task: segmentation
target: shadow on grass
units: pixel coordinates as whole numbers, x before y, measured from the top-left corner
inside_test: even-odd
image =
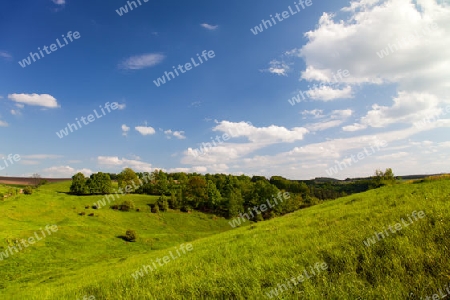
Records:
[[[120,235],[115,237],[124,240],[122,241],[129,242],[135,242],[135,240],[132,241],[128,240],[126,236]]]

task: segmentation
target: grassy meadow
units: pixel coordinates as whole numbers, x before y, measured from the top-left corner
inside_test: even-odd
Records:
[[[417,299],[435,294],[450,282],[450,180],[435,180],[418,183],[407,182],[341,198],[270,220],[232,229],[227,220],[198,212],[184,213],[173,211],[156,214],[150,213],[148,204],[155,202],[157,197],[138,195],[123,196],[118,202],[131,198],[141,212],[122,212],[104,208],[97,210],[84,208],[102,198],[98,196],[77,197],[66,194],[71,182],[45,185],[31,196],[22,195],[0,202],[0,252],[6,249],[8,239],[27,238],[46,225],[56,224],[60,230],[48,237],[0,262],[0,299],[78,299],[92,295],[97,299],[267,299],[271,297],[281,299]],[[163,257],[180,245],[190,242],[194,249],[137,280],[131,276],[144,265]],[[414,211],[424,211],[425,217],[367,247],[363,241],[410,215]],[[327,263],[327,269],[297,285],[279,292],[278,298],[270,291],[317,263]],[[128,243],[119,238],[128,229],[134,229],[139,237],[135,243]],[[77,215],[82,212],[95,213],[94,217]]]

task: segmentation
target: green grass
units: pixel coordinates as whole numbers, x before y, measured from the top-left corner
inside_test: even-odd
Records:
[[[271,220],[224,232],[230,228],[225,219],[212,220],[210,216],[199,214],[166,213],[159,216],[147,213],[125,213],[102,209],[99,218],[75,215],[89,203],[86,197],[80,198],[55,193],[57,185],[50,185],[35,195],[0,204],[0,237],[13,236],[28,237],[41,226],[56,223],[61,229],[51,237],[0,263],[0,286],[0,298],[11,299],[75,299],[92,294],[98,299],[264,299],[267,292],[318,262],[326,262],[329,269],[281,294],[280,299],[409,299],[417,299],[436,293],[450,282],[450,179],[416,184],[400,184],[342,198]],[[142,278],[136,280],[130,275],[144,265],[166,255],[178,245],[192,240],[193,250]],[[413,212],[422,210],[426,213],[426,217],[368,247],[363,244],[364,240],[388,226],[393,225]],[[124,233],[129,226],[141,236],[139,242],[127,244],[113,236]],[[146,196],[130,196],[140,208],[153,198]],[[59,184],[59,189],[68,188]]]

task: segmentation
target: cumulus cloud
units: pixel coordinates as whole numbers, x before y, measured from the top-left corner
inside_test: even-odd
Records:
[[[151,135],[155,134],[156,131],[155,130],[153,127],[142,126],[138,126],[134,128],[136,129],[135,130],[139,132],[142,136]]]
[[[9,94],[8,97],[11,100],[15,102],[32,106],[39,106],[49,108],[55,108],[59,107],[59,106],[56,99],[52,96],[48,94]]]
[[[75,169],[69,166],[65,166],[64,165],[60,166],[55,166],[47,168],[43,170],[41,175],[44,177],[57,178],[70,178],[74,175],[79,172],[83,173],[86,176],[90,176],[93,172],[89,169],[83,168],[85,169]]]
[[[450,48],[446,47],[450,42],[450,35],[447,31],[450,27],[450,5],[441,5],[431,0],[424,0],[413,3],[409,1],[391,0],[383,1],[372,0],[368,1],[353,1],[349,7],[342,9],[349,14],[348,19],[335,21],[338,14],[324,13],[320,19],[317,28],[306,33],[307,44],[288,53],[302,57],[306,63],[306,69],[302,74],[302,79],[329,82],[333,81],[333,75],[340,69],[348,69],[350,76],[341,80],[346,83],[353,84],[363,83],[380,85],[386,83],[396,83],[400,91],[415,92],[427,92],[431,91],[448,99],[445,93],[448,88],[446,78],[450,78],[450,69],[443,67],[450,63]],[[382,49],[389,50],[390,54],[381,59],[377,54]],[[339,53],[339,60],[329,54],[329,49],[336,49]],[[405,47],[394,47],[399,40],[401,45],[404,39],[411,40],[411,43],[403,43]]]
[[[394,104],[390,107],[386,106],[382,106],[375,104],[372,106],[372,110],[368,111],[366,115],[362,117],[359,123],[343,128],[347,131],[354,131],[364,129],[368,127],[385,127],[394,123],[403,123],[412,124],[430,116],[433,116],[441,114],[443,110],[439,106],[439,99],[433,94],[402,91],[398,93],[398,96],[393,99]]]
[[[323,110],[315,109],[313,110],[305,110],[301,112],[301,116],[302,114],[304,119],[308,117],[309,116],[313,116],[315,118],[322,118],[326,116],[324,115],[323,114]]]
[[[8,127],[9,125],[7,122],[0,120],[0,127]]]
[[[342,89],[334,88],[330,86],[319,86],[321,87],[316,87],[307,91],[308,94],[311,99],[317,100],[328,101],[336,99],[349,98],[353,98],[352,89],[349,85]]]
[[[53,3],[59,5],[64,5],[66,2],[66,0],[52,0]]]
[[[283,76],[287,76],[287,74],[290,70],[290,69],[289,65],[282,61],[275,60],[271,60],[269,64],[271,66],[267,69],[264,69],[260,71],[263,72],[267,72],[278,75]]]
[[[266,127],[256,127],[251,124],[244,122],[239,122],[221,121],[218,125],[213,128],[213,131],[221,131],[228,134],[232,137],[243,137],[247,138],[250,142],[263,143],[268,143],[291,142],[298,141],[303,139],[305,134],[309,131],[303,127],[295,127],[291,129],[288,129],[284,127],[273,125]]]
[[[122,159],[116,156],[99,156],[97,159],[99,165],[109,167],[115,168],[120,167],[121,169],[126,168],[131,168],[135,171],[142,172],[151,172],[156,169],[151,167],[153,166],[152,165],[143,161],[139,160],[122,158]]]
[[[329,115],[321,117],[328,117],[320,122],[312,123],[305,125],[308,130],[312,132],[321,131],[328,129],[337,127],[344,123],[354,112],[350,109],[346,109],[344,110],[336,110],[332,111]],[[313,115],[315,119],[317,116],[318,110],[311,111],[304,111],[305,115]],[[322,114],[322,111],[319,112]]]
[[[170,130],[165,130],[164,132],[169,139],[170,139],[172,135],[173,136],[177,138],[178,139],[186,139],[186,137],[184,135],[184,131],[173,131],[169,129]]]
[[[145,54],[133,56],[127,59],[126,59],[119,64],[119,68],[123,69],[132,70],[142,69],[152,67],[159,64],[165,59],[165,55],[157,53],[147,53],[149,54]]]

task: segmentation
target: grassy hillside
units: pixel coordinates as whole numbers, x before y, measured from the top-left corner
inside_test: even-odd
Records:
[[[85,210],[85,206],[92,206],[101,196],[78,197],[65,194],[69,189],[71,182],[46,185],[30,196],[21,195],[0,202],[0,252],[7,250],[8,245],[17,239],[27,239],[34,236],[36,231],[41,238],[42,236],[40,228],[54,224],[58,226],[58,231],[28,247],[23,247],[24,251],[12,255],[0,261],[0,299],[27,299],[22,293],[60,280],[67,280],[73,274],[79,274],[84,277],[86,267],[95,265],[99,267],[104,263],[108,263],[108,268],[120,261],[139,254],[152,252],[232,229],[225,219],[199,213],[170,212],[157,214],[151,214],[148,204],[156,202],[157,196],[133,195],[122,196],[116,203],[132,199],[141,212],[122,212],[104,208],[97,210],[90,208]],[[127,229],[133,229],[138,233],[139,243],[128,243],[118,237],[124,235]],[[79,212],[86,212],[85,216],[80,216]],[[94,213],[94,217],[88,217],[89,213]],[[33,295],[38,299],[43,299],[38,295]]]
[[[0,295],[10,299],[75,299],[93,295],[98,299],[260,299],[274,297],[273,289],[285,284],[288,288],[278,291],[280,299],[418,299],[435,294],[450,282],[450,180],[442,180],[415,184],[404,184],[379,189],[338,199],[282,217],[210,236],[214,232],[224,231],[224,220],[213,221],[200,214],[168,214],[162,217],[150,214],[142,219],[143,213],[125,213],[103,210],[99,211],[100,217],[96,218],[73,216],[87,201],[66,195],[54,196],[51,191],[43,192],[34,198],[22,198],[16,202],[0,203],[0,225],[5,231],[0,232],[0,236],[12,235],[29,236],[39,226],[56,223],[62,228],[43,243],[0,263],[0,278],[8,278],[0,287]],[[132,275],[143,266],[167,255],[182,243],[197,238],[192,242],[193,250],[136,280]],[[415,211],[423,211],[425,216],[370,246],[362,243],[375,234],[401,222],[402,217],[409,224],[408,216]],[[111,237],[130,227],[146,226],[149,231],[138,232],[144,238],[136,243],[125,244]],[[290,278],[297,277],[317,263],[325,263],[327,268],[291,288],[286,284]],[[148,239],[160,238],[151,251]],[[148,199],[135,199],[142,207]]]

